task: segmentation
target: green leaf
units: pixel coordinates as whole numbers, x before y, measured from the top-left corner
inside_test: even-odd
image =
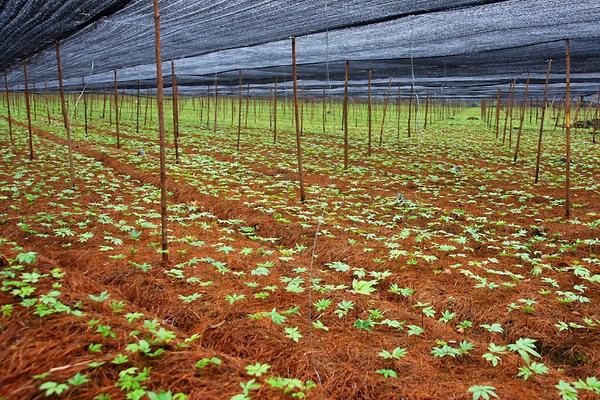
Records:
[[[369,281],[365,281],[359,280],[354,279],[352,283],[353,292],[359,294],[365,295],[369,295],[377,290],[374,286],[378,283],[377,282],[376,280]]]
[[[52,381],[42,383],[39,387],[39,389],[44,390],[45,390],[45,396],[47,397],[52,395],[55,394],[59,395],[67,390],[68,390],[69,386],[67,384],[54,382]]]
[[[209,358],[203,358],[198,361],[194,366],[198,369],[202,369],[209,365],[210,364],[212,364],[216,366],[220,366],[222,363],[221,359],[217,357],[213,357]]]
[[[383,350],[378,353],[379,357],[383,358],[384,359],[392,359],[399,360],[403,358],[407,355],[407,349],[398,347],[395,347],[391,352],[386,350]]]
[[[268,364],[262,364],[257,362],[257,363],[249,365],[248,364],[245,368],[247,373],[252,376],[259,377],[266,373],[270,368],[271,366]]]
[[[397,378],[397,374],[396,371],[389,369],[380,369],[376,371],[377,373],[382,375],[386,378]]]
[[[484,400],[489,400],[493,397],[498,399],[498,396],[495,391],[497,389],[493,386],[479,385],[473,385],[468,389],[468,393],[472,393],[472,399],[475,400],[481,399]]]
[[[578,394],[577,389],[576,389],[569,383],[562,380],[560,380],[558,384],[554,386],[558,389],[558,390],[562,400],[577,400],[578,398]]]
[[[299,341],[303,336],[300,332],[297,326],[295,327],[288,327],[284,328],[287,337],[291,339],[296,342],[300,342]]]
[[[84,374],[76,373],[75,375],[71,377],[68,381],[68,383],[74,386],[79,386],[86,383],[90,381],[88,377]]]

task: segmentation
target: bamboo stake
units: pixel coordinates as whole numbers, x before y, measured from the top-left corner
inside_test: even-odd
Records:
[[[14,142],[12,126],[12,120],[10,104],[10,100],[8,83],[6,69],[4,72],[5,93],[6,97],[7,111],[8,116],[9,134],[9,140],[11,144],[11,146],[14,146]]]
[[[323,88],[322,97],[322,133],[325,134],[326,130],[325,126],[326,120],[326,87],[324,84]]]
[[[498,140],[499,136],[500,115],[501,105],[501,88],[498,88],[497,91],[496,110],[496,140]]]
[[[242,72],[243,71],[239,70],[239,82],[238,103],[238,121],[237,138],[236,149],[239,153],[240,147],[241,137],[241,133],[242,111]]]
[[[174,61],[175,60],[171,59],[171,67],[172,73],[171,77],[172,83],[172,104],[173,126],[173,136],[175,149],[175,153],[176,163],[179,164],[179,149],[178,145],[179,131],[179,122],[178,118],[179,114],[178,103],[178,92]]]
[[[516,80],[513,80],[509,85],[509,94],[506,105],[507,107],[505,110],[505,116],[504,127],[503,132],[502,145],[504,145],[506,141],[506,137],[507,129],[509,122],[509,115],[511,119],[510,123],[512,124],[512,110],[514,91],[515,84]]]
[[[594,119],[593,123],[592,142],[594,145],[596,142],[596,136],[598,125],[598,120],[600,104],[600,89],[598,93],[597,103],[595,109]]]
[[[114,76],[114,97],[115,119],[116,129],[117,145],[117,149],[120,149],[120,137],[119,116],[119,112],[118,91],[117,74],[117,70],[115,69],[113,70]]]
[[[32,134],[31,113],[31,109],[28,84],[27,65],[26,60],[23,64],[24,72],[25,94],[26,108],[28,123],[29,145],[29,159],[32,160],[34,159],[33,145]]]
[[[216,134],[217,128],[218,107],[218,85],[217,76],[215,73],[215,81],[214,85],[215,89],[214,96],[214,103],[213,130],[213,134]]]
[[[159,123],[160,170],[160,185],[161,195],[160,199],[161,219],[161,232],[162,240],[161,244],[162,262],[164,268],[168,262],[168,238],[167,227],[166,178],[165,163],[166,159],[165,144],[165,127],[163,101],[163,88],[162,65],[160,42],[160,17],[159,0],[153,0],[153,9],[155,40],[155,52],[157,80],[157,103]]]
[[[349,156],[348,123],[348,91],[349,69],[349,61],[346,61],[345,66],[345,77],[344,94],[343,113],[344,135],[344,169],[347,170],[349,165]]]
[[[49,94],[47,80],[44,81],[45,90],[44,99],[45,99],[46,111],[48,124],[52,123],[51,122],[50,112],[49,103],[48,99],[50,95]]]
[[[71,127],[65,100],[63,85],[62,70],[60,51],[60,42],[56,40],[56,58],[58,74],[59,92],[60,92],[61,106],[63,117],[63,121],[65,128],[67,137],[68,147],[68,158],[70,179],[73,186],[75,186],[75,178],[73,160]]]
[[[138,80],[137,90],[136,99],[136,133],[139,133],[140,119],[140,110],[141,106],[140,99],[141,101],[140,94],[141,86],[141,82],[142,81]]]
[[[83,97],[84,107],[84,122],[85,136],[87,139],[88,135],[88,122],[87,103],[87,98],[85,92],[85,81],[83,77],[82,78]]]
[[[367,156],[371,156],[372,150],[372,107],[371,88],[372,72],[370,69],[368,72],[368,105],[367,109],[368,123],[368,141]]]
[[[276,76],[275,81],[275,85],[273,95],[273,142],[276,143],[277,139],[277,101],[278,95],[277,88],[278,80]]]
[[[305,200],[305,193],[302,160],[301,138],[300,131],[300,122],[298,104],[298,87],[297,82],[296,59],[296,39],[293,35],[291,39],[292,55],[292,68],[293,88],[294,106],[295,120],[296,142],[297,158],[298,170],[300,193],[300,200],[303,204]]]
[[[425,114],[424,129],[427,129],[428,118],[429,108],[429,91],[426,92],[425,109]]]
[[[412,83],[411,86],[409,98],[409,107],[407,134],[410,139],[411,136],[411,129],[412,109],[412,105],[413,93],[414,89]]]
[[[565,182],[565,217],[570,219],[571,213],[570,182],[571,146],[571,142],[570,111],[571,104],[570,89],[570,39],[565,39],[566,55],[566,69],[565,73],[566,77],[565,84],[565,96],[566,100],[565,109],[565,119],[566,141],[566,159]]]
[[[537,184],[539,181],[540,164],[541,160],[542,144],[542,138],[544,126],[545,118],[545,114],[547,105],[548,89],[549,79],[552,63],[552,58],[548,62],[545,82],[543,99],[541,113],[540,129],[538,138],[537,155],[536,160],[535,183]]]
[[[522,133],[524,120],[526,109],[528,97],[528,93],[530,78],[530,74],[528,74],[523,101],[521,109],[520,121],[519,130],[517,136],[516,144],[514,153],[513,162],[517,161],[520,144]]]
[[[248,125],[249,104],[250,94],[250,84],[247,84],[246,97],[245,105],[244,124],[244,129],[247,129]]]
[[[391,88],[391,77],[390,77],[388,82],[388,86],[386,94],[384,100],[384,105],[382,119],[380,130],[379,143],[379,147],[383,146],[382,145],[383,139],[383,133],[385,122],[389,97]]]

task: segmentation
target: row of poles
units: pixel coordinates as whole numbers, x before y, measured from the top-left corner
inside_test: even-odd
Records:
[[[560,101],[556,111],[553,98],[551,107],[555,121],[554,128],[555,130],[562,116],[562,124],[565,135],[565,199],[564,210],[566,218],[570,218],[572,206],[571,201],[571,111],[572,99],[570,89],[570,73],[571,67],[570,50],[571,44],[570,39],[565,39],[565,95],[562,101],[565,114],[561,115]],[[536,154],[535,183],[539,183],[544,126],[548,104],[548,89],[553,60],[549,59],[547,63],[544,85],[543,99],[541,105],[540,122]],[[504,109],[505,116],[502,137],[502,144],[505,145],[508,123],[509,141],[509,148],[512,147],[512,128],[513,111],[515,107],[515,93],[516,79],[509,84],[508,97]],[[513,156],[512,157],[513,163],[517,162],[519,154],[524,121],[529,99],[529,91],[530,75],[528,74],[520,109],[519,122]],[[495,101],[495,125],[496,139],[499,140],[501,122],[500,117],[503,107],[501,89],[498,88]],[[600,93],[594,108],[592,124],[592,143],[595,144],[598,125],[598,114],[600,107]],[[492,123],[492,107],[487,107],[488,101],[492,104],[494,100],[484,100],[481,104],[481,116],[491,127]],[[573,123],[576,123],[583,100],[581,95],[577,103]],[[532,116],[530,107],[530,121]]]
[[[153,0],[153,14],[155,37],[156,83],[156,101],[158,114],[159,134],[160,203],[161,225],[161,246],[162,262],[165,266],[168,262],[167,203],[166,180],[166,136],[164,102],[164,86],[162,70],[160,15],[158,0]],[[304,100],[300,111],[296,59],[296,37],[291,37],[293,101],[296,154],[300,201],[305,203],[306,197],[304,178],[302,144],[302,131],[304,111]],[[63,122],[67,137],[69,172],[71,183],[75,185],[73,158],[71,125],[66,104],[63,82],[60,49],[60,42],[56,41],[55,46],[60,100]],[[349,83],[350,63],[346,61],[344,71],[344,93],[342,107],[343,146],[344,152],[343,158],[344,170],[349,169]],[[571,150],[570,123],[570,101],[565,101],[564,125],[566,136],[565,217],[570,217],[571,208],[570,191],[570,172]],[[179,117],[178,88],[174,61],[171,60],[173,119],[173,132],[176,162],[179,163]],[[34,159],[30,95],[28,79],[27,62],[23,62],[25,102],[27,115],[29,158]],[[372,71],[368,70],[367,107],[368,130],[367,157],[372,154],[373,113],[372,100]],[[535,182],[539,181],[539,167],[541,154],[542,134],[547,103],[548,83],[552,60],[549,60],[542,104]],[[411,138],[413,118],[416,125],[418,106],[418,98],[411,84],[408,106],[407,136]],[[117,70],[114,70],[114,101],[117,148],[120,148],[119,97]],[[275,87],[269,107],[270,111],[270,122],[273,132],[273,141],[277,141],[277,80],[275,80]],[[239,72],[238,115],[236,150],[240,149],[242,118],[242,104],[243,76]],[[392,83],[390,77],[383,102],[383,110],[379,135],[379,144],[381,148]],[[510,86],[504,125],[503,143],[506,136],[506,126],[509,115],[512,122],[515,81]],[[565,99],[570,99],[570,40],[566,39],[566,88]],[[502,108],[501,91],[498,89],[495,107],[496,111],[496,138],[499,138],[500,114]],[[520,122],[514,156],[515,163],[518,155],[526,104],[524,100],[521,111]],[[9,129],[12,143],[12,124],[7,76],[5,71],[5,82]],[[428,93],[425,100],[424,129],[431,121],[431,101]],[[216,134],[218,106],[218,86],[215,78],[214,93],[214,121],[213,130]],[[139,132],[140,104],[140,87],[138,81],[136,108],[136,132]],[[491,120],[491,110],[484,99],[482,103],[482,114],[489,124]],[[450,103],[442,100],[441,115],[450,115]],[[323,132],[325,132],[326,106],[325,88],[323,88]],[[87,135],[87,104],[85,96],[85,82],[82,77],[82,84],[84,89],[85,125]],[[398,96],[397,110],[398,136],[400,133],[400,96]],[[529,78],[528,76],[525,92],[525,100],[528,94]],[[210,88],[208,102],[207,117],[210,112]],[[248,98],[246,108],[246,121],[248,110]],[[103,116],[106,103],[105,94]],[[510,133],[512,143],[512,123]],[[305,92],[302,88],[302,100]],[[413,116],[413,103],[415,99],[414,112]]]

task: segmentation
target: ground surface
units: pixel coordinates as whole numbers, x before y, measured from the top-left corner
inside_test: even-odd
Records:
[[[294,139],[290,123],[290,107],[280,109],[278,142],[274,145],[265,104],[259,104],[256,118],[250,105],[240,151],[236,151],[237,116],[222,110],[217,133],[188,101],[181,113],[181,160],[175,165],[172,142],[168,151],[170,263],[167,268],[160,267],[160,224],[155,121],[147,121],[137,134],[132,103],[125,103],[120,124],[121,150],[115,147],[115,126],[101,116],[99,100],[85,138],[81,112],[74,124],[76,189],[69,183],[64,130],[59,120],[47,121],[43,102],[39,101],[34,127],[35,162],[27,162],[27,130],[23,106],[14,117],[15,150],[8,145],[6,118],[1,120],[0,217],[0,251],[3,255],[0,330],[0,395],[7,399],[69,398],[73,399],[172,398],[162,392],[183,393],[194,399],[261,399],[303,397],[318,399],[469,399],[480,391],[504,399],[531,399],[594,398],[600,389],[593,377],[600,371],[600,147],[592,145],[588,129],[573,132],[573,218],[564,220],[564,142],[561,128],[548,118],[540,184],[533,184],[537,122],[527,122],[517,163],[512,163],[513,148],[478,118],[479,109],[461,109],[453,116],[406,135],[404,114],[399,138],[394,112],[385,127],[382,147],[378,142],[381,107],[376,112],[373,155],[366,158],[365,109],[350,113],[350,168],[344,172],[338,106],[321,132],[321,111],[310,102],[305,113],[303,143],[308,202],[298,203]]]

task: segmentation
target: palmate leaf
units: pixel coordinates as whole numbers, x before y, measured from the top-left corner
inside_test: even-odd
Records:
[[[358,280],[354,279],[352,283],[353,292],[359,294],[365,295],[369,295],[377,290],[374,286],[377,284],[377,281],[366,281]]]
[[[495,391],[497,389],[493,386],[483,385],[474,385],[468,388],[468,392],[472,394],[472,399],[477,400],[481,399],[484,400],[489,400],[493,397],[498,399],[498,396]]]
[[[50,396],[54,394],[59,395],[65,391],[70,387],[66,384],[49,381],[42,383],[39,387],[39,389],[45,391],[45,395],[46,397]]]
[[[562,400],[577,400],[578,398],[578,394],[577,389],[576,389],[569,383],[562,380],[560,380],[558,384],[554,386],[558,389],[558,390]]]
[[[386,378],[397,378],[397,374],[396,371],[389,369],[380,369],[376,371],[377,373],[382,375]]]
[[[407,355],[407,351],[405,348],[395,347],[391,352],[387,350],[383,350],[378,353],[378,356],[384,359],[392,359],[399,360]]]
[[[513,352],[517,352],[523,359],[528,365],[530,362],[530,355],[540,358],[542,357],[536,350],[535,344],[536,340],[528,338],[520,338],[513,344],[509,344],[508,349]]]
[[[303,336],[300,332],[298,328],[299,327],[287,327],[283,329],[286,334],[286,336],[296,342],[300,342],[299,341]]]
[[[259,363],[254,363],[256,364],[252,364],[245,367],[246,371],[249,375],[259,377],[266,373],[270,368],[271,367],[268,363],[263,364]]]
[[[349,271],[351,267],[348,265],[344,263],[339,261],[334,261],[336,262],[327,263],[326,266],[338,272],[345,272]]]

